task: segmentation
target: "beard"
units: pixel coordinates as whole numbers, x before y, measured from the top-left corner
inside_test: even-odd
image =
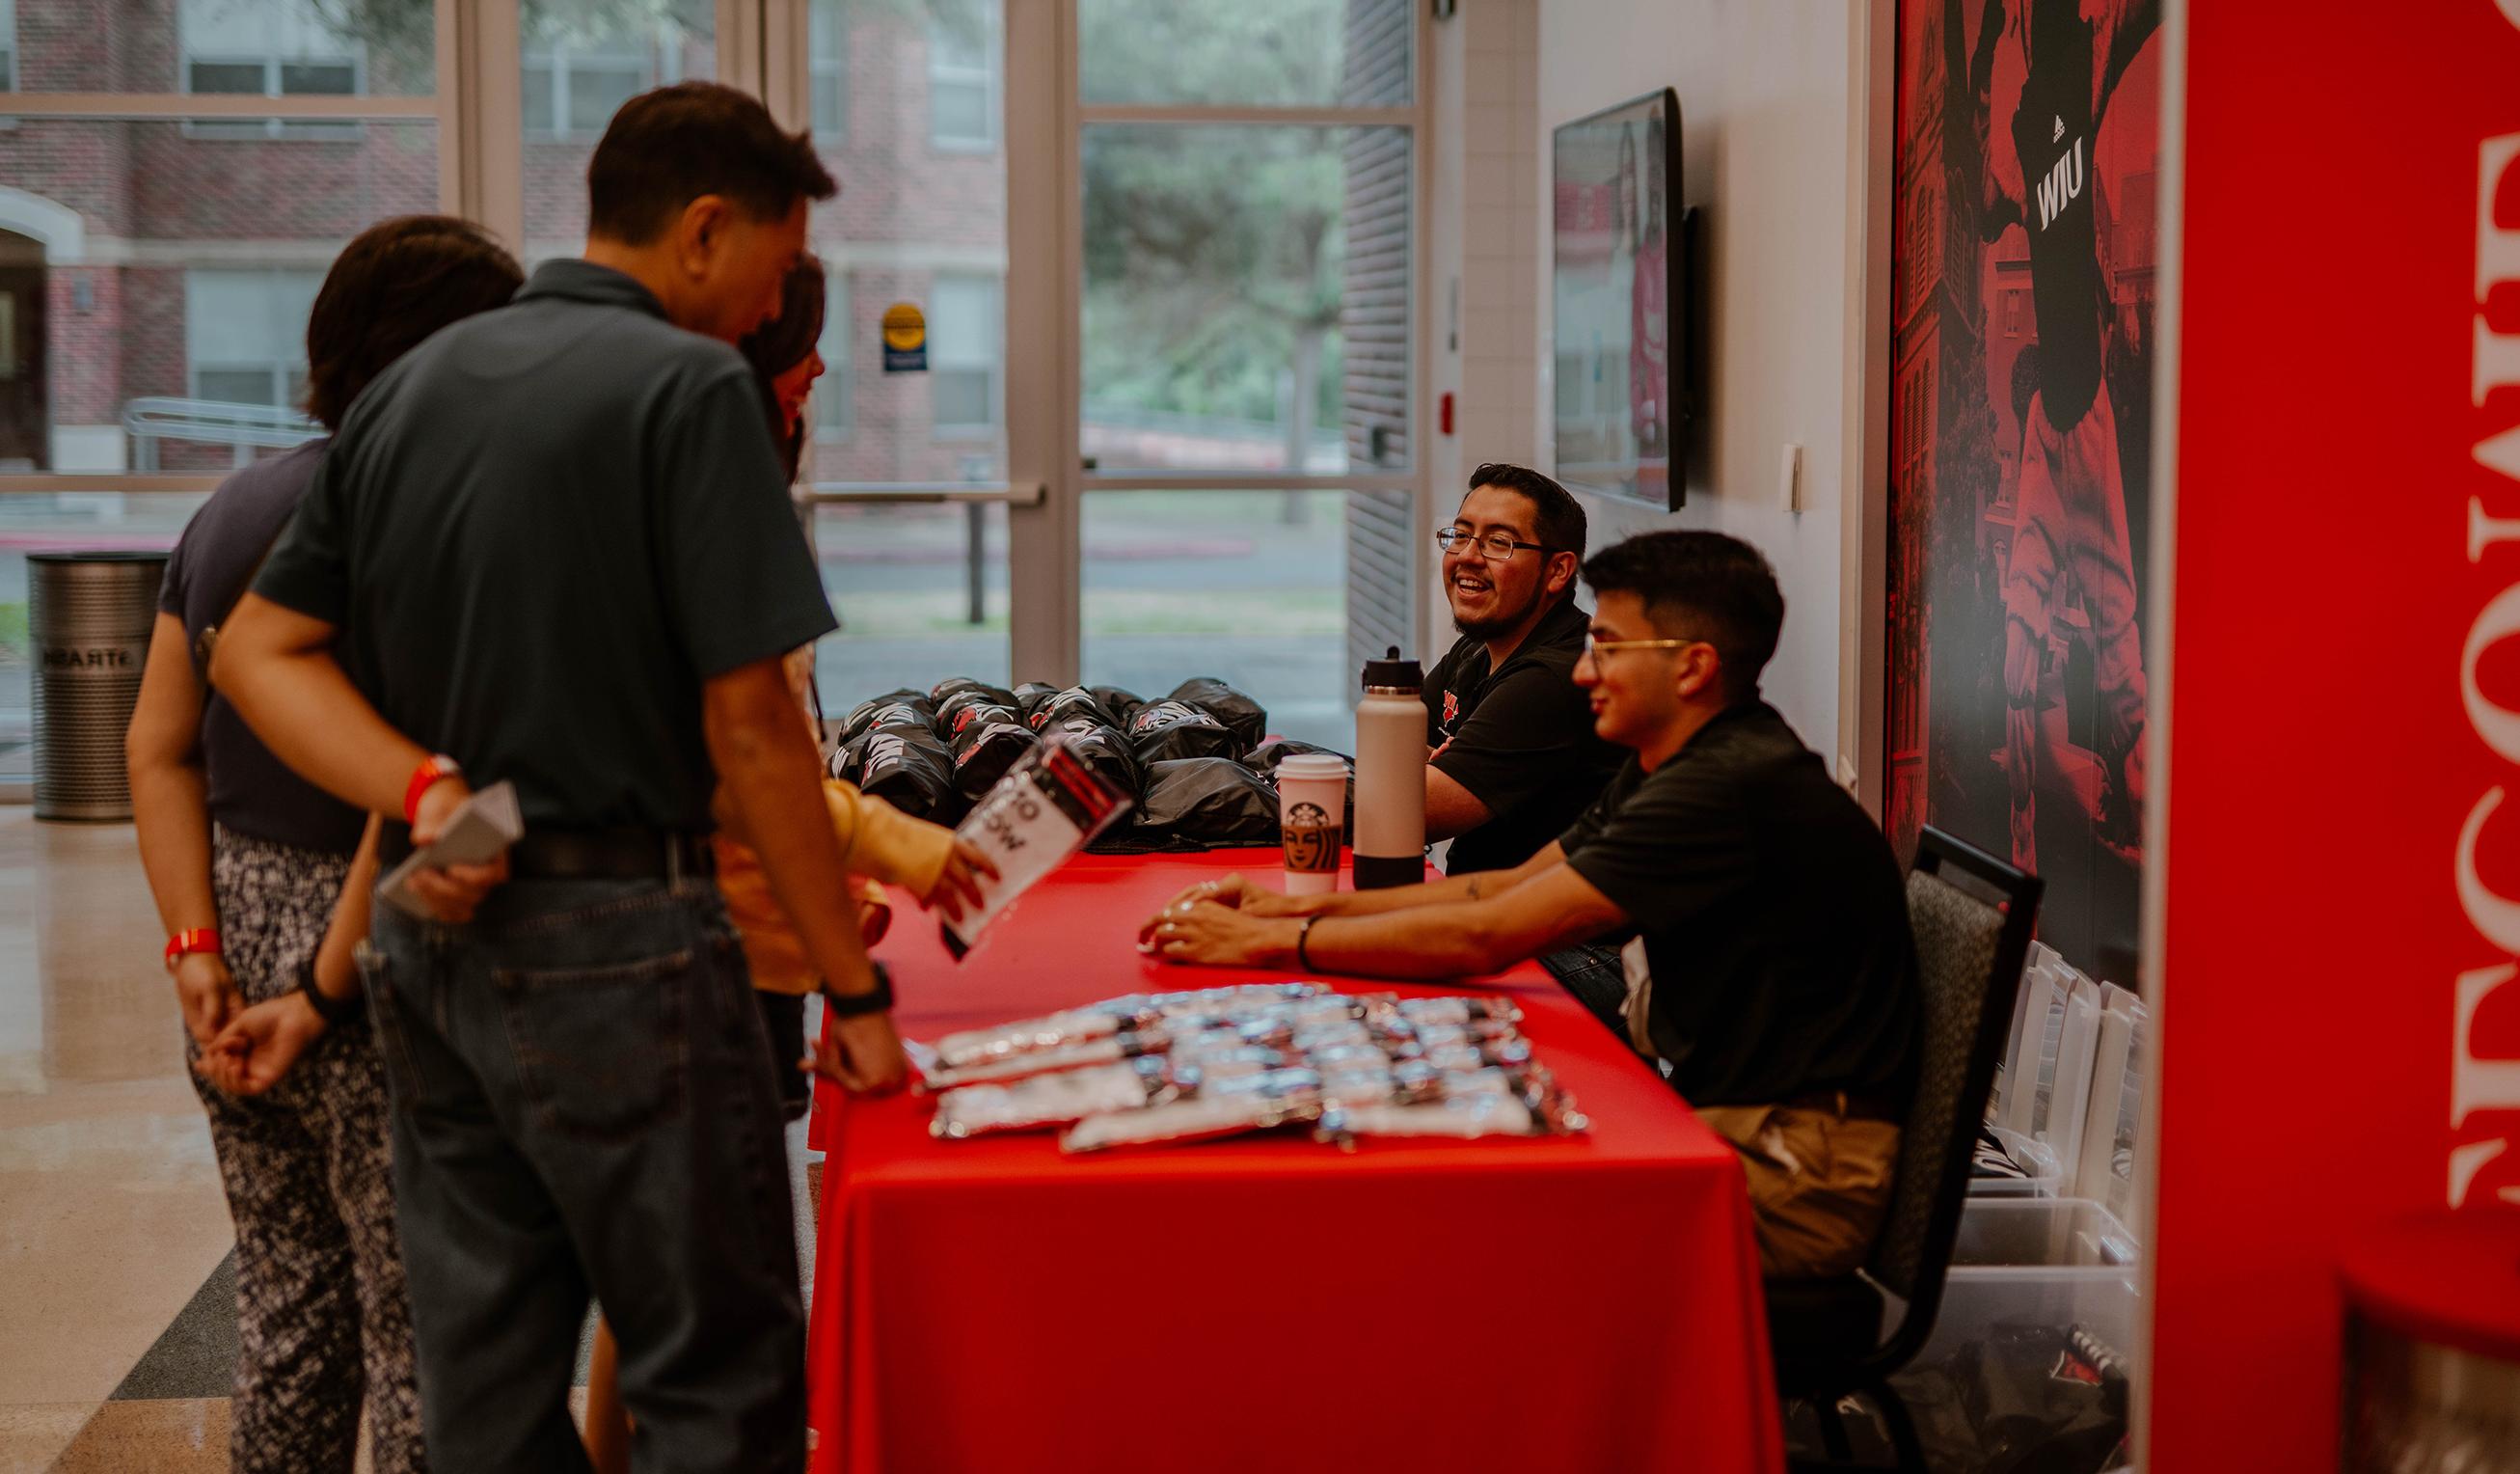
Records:
[[[1491,616],[1480,619],[1467,619],[1456,612],[1454,619],[1457,630],[1463,636],[1483,641],[1493,639],[1509,632],[1531,615],[1541,604],[1546,596],[1541,589],[1535,587],[1519,606],[1502,610]]]

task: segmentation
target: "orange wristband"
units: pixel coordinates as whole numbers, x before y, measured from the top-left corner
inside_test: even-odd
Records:
[[[459,775],[461,770],[455,760],[442,754],[426,759],[415,771],[408,785],[404,799],[404,815],[406,823],[416,823],[418,807],[426,791],[443,778]]]
[[[217,953],[221,950],[218,933],[212,928],[193,928],[177,932],[167,943],[164,953],[165,966],[171,971],[183,956],[198,953]]]

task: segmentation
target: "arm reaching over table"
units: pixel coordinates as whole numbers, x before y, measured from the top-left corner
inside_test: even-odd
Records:
[[[1146,925],[1141,935],[1146,947],[1171,962],[1298,969],[1392,979],[1445,979],[1498,972],[1515,963],[1624,927],[1630,920],[1618,906],[1566,864],[1553,845],[1514,871],[1460,877],[1415,887],[1290,898],[1249,888],[1238,876],[1228,877],[1208,896],[1194,887]]]

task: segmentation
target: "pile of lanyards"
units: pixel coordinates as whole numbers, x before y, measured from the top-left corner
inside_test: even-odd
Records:
[[[1351,1147],[1361,1137],[1539,1136],[1581,1132],[1589,1123],[1517,1031],[1521,1012],[1509,999],[1482,996],[1399,997],[1391,994],[1341,995],[1313,983],[1293,982],[1110,998],[1087,1006],[912,1045],[922,1088],[937,1098],[931,1132],[948,1139],[1057,1129],[1067,1152],[1210,1139],[1287,1127],[1307,1128],[1321,1141]]]

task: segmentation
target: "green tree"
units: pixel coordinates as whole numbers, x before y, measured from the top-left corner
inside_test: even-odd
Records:
[[[1345,179],[1338,130],[1262,125],[1103,125],[1090,129],[1084,147],[1087,383],[1095,398],[1154,409],[1262,421],[1279,420],[1281,380],[1293,383],[1291,423],[1283,425],[1291,451],[1310,438],[1310,425],[1337,413]],[[1339,100],[1346,0],[1291,0],[1279,4],[1191,5],[1175,0],[1087,0],[1080,17],[1080,86],[1088,103],[1318,104]]]

